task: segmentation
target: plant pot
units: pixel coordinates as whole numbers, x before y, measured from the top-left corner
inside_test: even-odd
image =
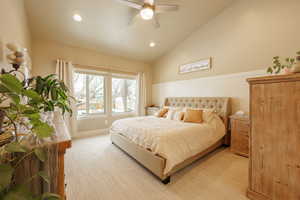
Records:
[[[291,69],[293,73],[300,73],[300,61],[299,61],[293,65]]]
[[[42,120],[50,125],[53,125],[54,116],[54,112],[50,111],[44,113],[42,118],[44,119]]]
[[[294,73],[291,68],[284,68],[283,71],[284,76],[285,75],[289,75]]]

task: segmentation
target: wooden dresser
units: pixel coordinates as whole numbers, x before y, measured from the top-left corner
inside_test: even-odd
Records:
[[[250,160],[248,197],[253,200],[300,200],[300,74],[282,75],[247,79],[250,85],[250,119],[251,123],[250,128]]]
[[[245,115],[239,116],[241,115],[232,115],[231,117],[230,115],[231,129],[231,150],[233,153],[247,157],[249,156],[249,137],[250,127],[249,116]]]

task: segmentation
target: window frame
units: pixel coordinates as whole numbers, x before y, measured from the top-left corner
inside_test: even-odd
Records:
[[[107,91],[107,86],[106,88],[107,80],[107,73],[103,72],[99,72],[90,70],[76,69],[75,68],[74,73],[84,74],[87,75],[102,76],[103,78],[103,93],[104,95],[103,102],[104,112],[92,113],[88,112],[90,111],[89,104],[90,106],[89,91],[89,78],[86,78],[86,89],[85,87],[86,93],[86,108],[87,106],[86,112],[87,110],[86,114],[78,115],[77,113],[77,119],[87,118],[90,116],[102,116],[107,115],[107,97],[106,99]]]
[[[132,75],[120,74],[112,74],[111,77],[111,91],[110,98],[111,104],[113,103],[112,100],[113,100],[112,95],[112,80],[113,78],[120,79],[132,80],[136,80],[136,106],[138,103],[138,90],[139,92],[138,85],[138,80],[137,76]],[[111,111],[112,115],[116,116],[117,115],[132,114],[137,113],[137,106],[134,107],[136,107],[134,111],[115,112],[114,113],[113,109],[111,105]],[[124,106],[126,111],[127,105],[127,101],[125,101],[125,105]],[[126,98],[128,93],[128,92],[126,89]]]
[[[116,73],[101,71],[92,70],[76,68],[75,70],[74,68],[74,73],[79,73],[83,74],[90,75],[102,76],[104,79],[103,87],[104,91],[104,101],[104,112],[98,113],[89,113],[89,82],[87,77],[86,80],[86,99],[87,113],[82,115],[77,114],[76,118],[80,120],[81,119],[86,119],[91,117],[100,116],[98,117],[109,116],[115,116],[130,115],[138,113],[138,108],[139,90],[138,75],[132,75],[126,74]],[[136,103],[135,110],[133,111],[117,112],[113,112],[112,101],[113,100],[112,95],[112,79],[115,78],[131,80],[136,80]],[[127,100],[126,102],[126,107],[127,105]],[[127,93],[126,96],[127,98]]]

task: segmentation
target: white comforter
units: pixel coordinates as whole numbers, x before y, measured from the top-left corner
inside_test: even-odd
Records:
[[[188,123],[149,116],[145,117],[128,118],[115,121],[111,126],[110,133],[114,133],[121,134],[140,146],[150,150],[155,154],[159,155],[166,159],[166,167],[164,170],[164,175],[171,171],[173,167],[190,157],[195,155],[209,147],[222,138],[225,134],[225,127],[221,119],[216,114],[212,119],[209,123],[204,123],[200,124],[196,123]]]

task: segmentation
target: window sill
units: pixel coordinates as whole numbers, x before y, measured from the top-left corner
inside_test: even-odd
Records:
[[[137,115],[137,113],[135,112],[124,112],[120,113],[112,113],[112,116],[119,116],[132,115]]]
[[[80,120],[90,119],[99,118],[104,118],[108,117],[107,114],[103,114],[105,113],[101,114],[92,114],[80,116],[79,116],[75,119]]]
[[[92,114],[80,116],[79,116],[75,119],[80,120],[92,119],[99,118],[108,118],[109,116],[109,115],[104,113],[102,114]],[[133,116],[138,114],[135,112],[123,112],[121,113],[113,113],[112,112],[111,117],[128,116]]]

